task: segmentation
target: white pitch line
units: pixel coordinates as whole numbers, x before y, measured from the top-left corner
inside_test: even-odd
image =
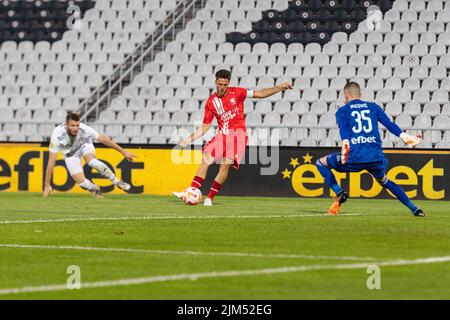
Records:
[[[291,273],[318,270],[334,270],[357,269],[366,268],[375,264],[378,266],[399,266],[450,262],[450,256],[444,256],[440,257],[434,257],[409,260],[400,260],[372,262],[349,264],[321,265],[299,266],[272,268],[245,270],[238,270],[198,273],[167,275],[137,278],[121,279],[108,281],[86,282],[81,284],[81,289],[92,288],[97,288],[134,285],[181,280],[195,280],[209,278],[265,275]],[[40,292],[62,291],[67,289],[66,284],[54,284],[56,285],[33,286],[14,288],[10,288],[0,289],[0,295]]]
[[[219,215],[197,216],[191,216],[169,215],[165,216],[163,215],[155,216],[115,217],[88,217],[72,218],[50,219],[13,220],[8,220],[0,221],[0,224],[22,224],[43,223],[66,222],[93,221],[115,221],[138,220],[160,220],[181,219],[196,220],[225,219],[269,219],[292,218],[319,217],[333,217],[332,215],[326,214],[307,214],[303,215]],[[363,214],[342,214],[338,216],[359,216]]]
[[[358,261],[376,260],[372,257],[337,256],[312,255],[292,254],[268,253],[267,254],[261,253],[228,252],[208,252],[185,250],[187,251],[175,250],[154,250],[144,249],[122,248],[106,248],[96,247],[74,246],[37,245],[11,244],[0,244],[0,248],[11,248],[34,249],[65,250],[97,251],[106,252],[118,252],[137,253],[152,254],[175,255],[204,256],[244,257],[267,258],[296,259],[332,260],[348,260]]]

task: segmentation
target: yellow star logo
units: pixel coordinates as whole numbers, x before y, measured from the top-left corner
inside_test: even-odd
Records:
[[[304,163],[312,163],[313,156],[309,156],[311,155],[308,153],[304,156],[301,157],[304,159]]]
[[[297,168],[295,167],[299,166],[298,158],[291,158],[290,166],[291,165],[294,167],[292,168]]]
[[[283,179],[290,179],[291,177],[291,173],[293,173],[286,168],[282,173],[283,177]]]

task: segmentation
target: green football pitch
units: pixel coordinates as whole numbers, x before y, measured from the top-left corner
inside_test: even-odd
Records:
[[[0,193],[0,299],[450,299],[450,203],[442,201],[416,201],[427,213],[427,218],[415,218],[398,201],[350,199],[344,206],[339,217],[325,214],[331,199],[228,197],[217,197],[213,207],[187,206],[177,199],[166,196],[134,196],[108,195],[102,200],[96,200],[88,194],[72,195],[60,193],[45,199],[39,194],[25,193]],[[80,279],[81,289],[68,289],[67,285],[77,284]]]

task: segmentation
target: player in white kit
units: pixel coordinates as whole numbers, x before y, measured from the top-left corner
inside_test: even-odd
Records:
[[[44,197],[47,197],[52,191],[51,183],[57,155],[60,151],[64,156],[66,165],[70,174],[77,184],[83,189],[92,192],[95,197],[99,198],[103,197],[99,186],[93,183],[85,177],[83,170],[81,156],[89,166],[96,169],[101,175],[112,181],[114,185],[123,190],[130,190],[130,185],[118,179],[107,165],[97,159],[95,155],[94,140],[98,141],[105,145],[118,151],[131,162],[136,156],[122,148],[105,135],[97,133],[94,129],[80,122],[80,115],[77,113],[69,112],[66,118],[66,122],[55,128],[52,134],[49,149],[49,159],[46,173],[44,189]]]

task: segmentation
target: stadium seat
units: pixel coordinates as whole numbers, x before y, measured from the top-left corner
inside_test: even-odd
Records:
[[[395,122],[398,125],[402,128],[407,128],[412,127],[412,120],[411,116],[402,114],[400,114],[400,115],[396,117]]]
[[[313,114],[306,114],[302,116],[301,119],[300,125],[304,127],[318,126],[317,125],[317,116]]]
[[[279,114],[274,112],[270,112],[264,116],[263,123],[264,126],[275,126],[280,125],[281,121],[281,118]]]
[[[321,128],[312,128],[311,130],[310,128],[309,139],[317,141],[321,141],[326,139],[326,130],[325,130]]]
[[[403,114],[413,116],[418,116],[421,112],[421,107],[419,103],[414,102],[410,102],[406,104],[404,108]]]
[[[446,103],[442,108],[441,115],[446,116],[450,116],[450,103]]]
[[[299,124],[299,118],[298,114],[290,112],[287,112],[283,117],[281,125],[282,123],[282,125],[290,127],[291,126],[298,126]]]
[[[449,116],[445,116],[441,115],[435,118],[433,124],[433,128],[435,129],[450,130],[450,118]]]
[[[430,128],[432,122],[430,116],[426,115],[420,115],[416,117],[414,123],[414,128],[418,128],[423,129]]]

